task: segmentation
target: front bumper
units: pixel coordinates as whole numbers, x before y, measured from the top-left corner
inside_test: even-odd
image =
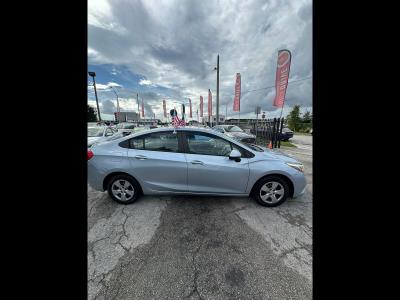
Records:
[[[304,173],[298,172],[297,173],[294,177],[294,185],[293,198],[299,197],[305,193],[307,183],[306,180]]]
[[[305,193],[306,187],[304,187],[302,191],[295,196],[293,196],[293,198],[297,198],[301,196]]]

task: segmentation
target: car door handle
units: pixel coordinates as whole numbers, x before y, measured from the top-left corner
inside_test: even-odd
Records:
[[[204,165],[204,162],[196,160],[190,162],[193,164],[197,164]]]
[[[143,160],[147,159],[147,157],[142,155],[136,155],[135,158],[138,159]]]

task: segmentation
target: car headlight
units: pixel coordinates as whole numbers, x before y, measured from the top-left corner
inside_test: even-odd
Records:
[[[299,171],[304,173],[304,165],[300,163],[289,163],[287,162],[286,164],[291,167]]]

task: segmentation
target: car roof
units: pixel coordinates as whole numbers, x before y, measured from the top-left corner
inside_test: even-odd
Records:
[[[224,134],[211,129],[212,128],[205,128],[193,126],[180,127],[176,128],[175,128],[171,126],[169,127],[163,127],[151,129],[146,130],[130,134],[130,135],[126,136],[120,140],[118,141],[122,141],[137,137],[151,133],[159,132],[174,131],[174,128],[178,133],[179,131],[184,132],[202,132],[212,134],[220,137],[236,144],[237,144],[243,148],[250,151],[255,151],[241,143],[239,143],[234,139]]]
[[[210,129],[205,129],[207,128],[188,126],[175,128],[171,126],[167,127],[160,127],[146,130],[148,131],[146,132],[159,132],[175,130],[178,131],[195,131],[210,132]]]

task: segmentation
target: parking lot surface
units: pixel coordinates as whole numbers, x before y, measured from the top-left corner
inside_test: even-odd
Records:
[[[281,149],[304,163],[307,182],[306,193],[300,198],[290,199],[278,207],[270,208],[260,206],[252,198],[240,197],[144,196],[132,205],[120,205],[112,201],[107,193],[96,192],[88,186],[88,285],[89,299],[312,299],[312,160],[311,147]]]

